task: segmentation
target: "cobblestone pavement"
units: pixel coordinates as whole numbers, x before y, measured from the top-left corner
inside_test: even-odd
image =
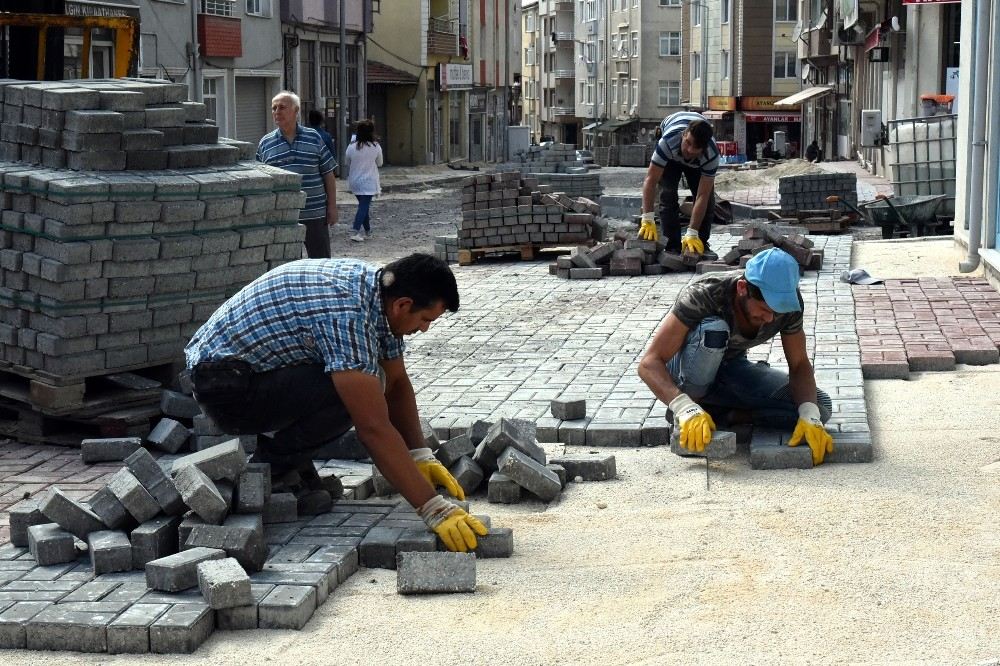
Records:
[[[955,369],[956,363],[979,365],[997,363],[1000,358],[1000,294],[983,278],[957,277],[953,278],[922,278],[885,280],[883,284],[854,287],[854,297],[857,304],[857,332],[862,354],[862,370],[866,378],[907,378],[910,371]]]
[[[665,406],[658,403],[637,375],[638,362],[657,327],[690,274],[578,281],[560,280],[548,275],[546,262],[530,263],[480,264],[456,269],[463,300],[460,312],[446,316],[408,344],[407,364],[416,389],[422,414],[437,428],[462,430],[477,419],[494,420],[504,416],[536,420],[540,437],[569,444],[624,446],[665,444]],[[800,287],[806,304],[805,327],[819,385],[834,397],[834,415],[829,428],[835,433],[869,434],[863,391],[859,351],[854,328],[854,306],[850,286],[839,281],[840,272],[849,267],[851,247],[850,236],[815,236],[816,247],[825,251],[825,269],[805,274]],[[561,422],[549,416],[549,400],[563,395],[586,397],[588,420]],[[751,351],[750,358],[786,367],[779,338]],[[736,242],[732,235],[716,234],[711,244],[721,255]]]

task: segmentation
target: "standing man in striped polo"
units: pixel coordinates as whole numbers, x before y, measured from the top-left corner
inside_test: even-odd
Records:
[[[660,224],[666,239],[666,250],[674,252],[692,252],[700,255],[709,254],[708,242],[714,217],[714,180],[719,164],[719,150],[713,138],[713,127],[702,115],[692,112],[678,112],[667,117],[661,124],[661,136],[649,165],[642,192],[642,216],[639,238],[646,240],[658,240],[659,234],[654,220],[653,203],[657,183],[660,187],[659,206]],[[681,174],[696,197],[687,230],[682,239],[679,218],[678,187]]]
[[[308,258],[331,258],[329,228],[337,222],[335,169],[338,165],[323,139],[315,129],[304,126],[298,122],[300,107],[300,97],[288,91],[281,91],[272,100],[272,117],[277,128],[260,139],[256,155],[257,161],[298,173],[302,176],[302,188],[306,195],[306,200],[298,219],[306,228],[305,246]]]

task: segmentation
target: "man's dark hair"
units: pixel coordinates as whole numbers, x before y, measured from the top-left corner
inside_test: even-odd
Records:
[[[319,127],[323,127],[325,119],[323,115],[320,111],[314,109],[309,111],[308,118],[308,122],[309,126],[314,128]]]
[[[746,280],[748,296],[756,300],[761,301],[765,300],[762,292],[759,287],[754,284],[748,280]]]
[[[713,126],[705,120],[694,120],[689,125],[687,130],[689,133],[692,141],[696,147],[702,149],[706,147],[712,139],[714,131]]]
[[[415,253],[387,264],[382,271],[381,279],[383,294],[386,299],[405,297],[413,299],[413,309],[422,309],[433,306],[438,301],[442,302],[449,311],[454,312],[459,309],[459,295],[455,277],[447,263],[429,254]]]

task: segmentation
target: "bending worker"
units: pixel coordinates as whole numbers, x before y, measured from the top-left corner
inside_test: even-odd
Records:
[[[459,299],[455,277],[445,263],[427,254],[413,254],[379,268],[351,259],[297,260],[269,271],[227,300],[196,333],[185,349],[196,400],[225,433],[259,435],[253,461],[271,464],[273,478],[291,477],[302,481],[296,492],[301,513],[322,513],[330,508],[332,501],[313,467],[312,452],[353,426],[377,467],[451,551],[464,551],[476,548],[476,536],[488,533],[481,522],[435,492],[435,483],[462,500],[463,489],[424,444],[414,391],[405,367],[403,336],[425,331],[445,310],[458,311]]]
[[[798,291],[799,267],[790,254],[774,247],[752,256],[744,271],[714,272],[697,277],[681,291],[639,364],[639,375],[660,401],[668,405],[675,432],[679,429],[681,446],[696,453],[705,450],[717,425],[706,409],[711,410],[731,424],[742,422],[794,431],[787,445],[795,447],[804,442],[811,448],[813,465],[822,464],[825,454],[833,452],[833,439],[823,426],[831,414],[831,398],[816,387],[815,376],[808,357],[803,327],[803,301]],[[788,374],[762,362],[752,363],[746,357],[747,350],[770,340],[779,333],[788,367]]]
[[[692,112],[678,112],[667,117],[661,124],[661,136],[650,162],[642,189],[642,212],[639,238],[645,240],[659,240],[659,235],[654,218],[653,203],[657,183],[660,187],[659,206],[660,223],[665,237],[667,251],[705,254],[709,249],[708,242],[714,217],[714,181],[719,163],[719,150],[713,138],[713,127],[700,114]],[[678,193],[679,181],[682,173],[695,199],[689,225],[682,239]]]

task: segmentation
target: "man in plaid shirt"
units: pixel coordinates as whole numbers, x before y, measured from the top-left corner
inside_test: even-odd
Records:
[[[403,336],[421,332],[446,311],[458,311],[459,299],[455,277],[445,263],[427,254],[414,254],[378,268],[353,259],[308,259],[282,265],[257,279],[225,302],[195,334],[185,349],[195,395],[204,412],[227,433],[259,435],[254,461],[270,463],[277,483],[287,478],[298,498],[300,514],[328,511],[333,501],[312,466],[312,452],[353,426],[377,467],[451,550],[466,551],[476,547],[476,534],[487,534],[484,525],[435,492],[434,485],[441,485],[460,500],[465,498],[460,485],[425,447],[414,392],[403,362]]]

